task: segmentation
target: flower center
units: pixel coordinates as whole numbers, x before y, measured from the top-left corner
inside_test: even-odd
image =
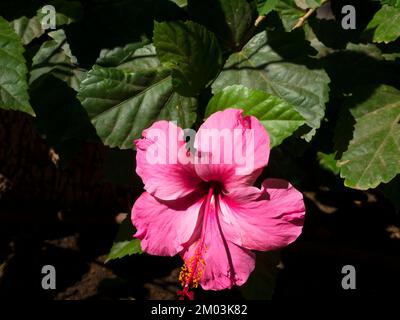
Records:
[[[188,259],[186,259],[180,273],[179,278],[182,284],[183,288],[182,290],[178,291],[179,299],[182,300],[186,297],[193,301],[194,295],[190,290],[192,288],[197,288],[205,268],[205,262],[203,258],[204,254],[207,249],[205,242],[205,236],[208,222],[210,217],[213,212],[211,203],[216,194],[221,190],[221,186],[219,182],[212,181],[207,183],[208,190],[204,208],[204,212],[203,221],[200,239],[197,243],[195,251],[193,255]]]

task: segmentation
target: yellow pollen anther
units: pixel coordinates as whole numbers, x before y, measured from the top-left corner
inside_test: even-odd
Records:
[[[204,260],[201,256],[201,250],[196,250],[195,254],[191,258],[187,259],[181,269],[179,276],[179,280],[183,287],[193,288],[197,288],[198,286],[206,265]]]

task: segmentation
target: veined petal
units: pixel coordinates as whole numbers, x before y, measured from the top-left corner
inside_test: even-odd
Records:
[[[137,149],[136,159],[137,163],[136,172],[142,179],[144,183],[146,191],[160,199],[167,200],[171,200],[183,197],[196,190],[201,182],[194,169],[193,164],[190,163],[190,155],[186,151],[183,130],[171,122],[165,121],[159,121],[154,123],[151,127],[143,131],[142,138],[135,141]]]
[[[204,249],[201,254],[201,257],[203,262],[201,274],[199,282],[204,290],[220,290],[242,285],[246,282],[250,274],[254,270],[255,264],[255,254],[248,250],[240,247],[228,240],[222,231],[218,215],[213,212],[204,223],[207,223],[206,231],[204,235]],[[182,254],[184,260],[187,261],[196,256],[196,251],[202,238],[195,242],[186,250]]]
[[[302,194],[286,181],[279,179],[268,179],[263,182],[261,190],[255,187],[239,188],[227,194],[220,196],[219,204],[221,212],[221,223],[222,229],[227,238],[238,245],[252,250],[267,251],[277,249],[286,246],[298,238],[302,230],[305,212],[305,208]]]
[[[204,196],[199,193],[193,193],[185,197],[172,201],[165,201],[158,199],[145,191],[136,201],[132,209],[131,219],[133,224],[137,230],[135,237],[141,240],[142,249],[146,252],[153,255],[168,256],[172,256],[183,250],[183,244],[187,242],[191,237],[195,230],[201,207],[204,201]]]
[[[200,154],[200,159],[195,160],[195,169],[198,175],[205,181],[220,181],[227,190],[238,186],[252,185],[259,175],[263,167],[267,165],[269,156],[269,137],[265,129],[255,117],[251,116],[243,116],[243,111],[235,109],[227,109],[213,114],[202,124],[197,133],[195,139],[194,146],[197,151],[196,155]]]

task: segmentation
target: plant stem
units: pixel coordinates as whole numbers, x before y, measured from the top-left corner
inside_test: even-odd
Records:
[[[304,16],[302,16],[291,30],[293,30],[297,28],[302,26],[307,19],[309,17],[313,14],[316,9],[317,8],[310,8],[306,13]]]
[[[302,26],[307,19],[319,8],[317,6],[316,8],[312,8],[308,9],[308,10],[305,14],[305,15],[300,18],[296,24],[291,30],[293,30],[297,28]],[[328,1],[326,0],[322,0],[321,3],[320,7],[326,2]]]

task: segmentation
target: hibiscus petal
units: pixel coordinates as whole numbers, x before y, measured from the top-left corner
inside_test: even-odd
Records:
[[[241,286],[246,282],[250,274],[254,270],[255,264],[255,254],[249,250],[242,248],[227,240],[222,231],[218,216],[212,213],[208,221],[205,234],[205,249],[202,254],[202,258],[204,261],[203,271],[199,282],[204,290],[217,290],[228,289],[234,286]],[[184,261],[187,261],[194,256],[200,240],[195,242],[186,250],[182,253]]]
[[[242,185],[252,185],[259,175],[263,167],[267,165],[269,156],[269,137],[265,129],[255,117],[251,116],[243,116],[243,111],[236,109],[227,109],[213,114],[202,124],[197,133],[195,138],[194,147],[201,156],[195,165],[195,169],[198,175],[205,181],[220,181],[226,189]]]
[[[298,238],[302,230],[305,212],[305,208],[302,194],[286,181],[279,179],[268,179],[263,182],[261,190],[254,187],[238,188],[229,193],[220,197],[219,204],[222,216],[221,221],[222,228],[228,239],[239,245],[252,250],[267,251],[277,249],[286,246]]]
[[[183,130],[171,122],[163,121],[159,121],[154,123],[151,127],[143,131],[142,138],[135,141],[137,149],[136,159],[137,163],[136,172],[142,179],[144,183],[146,191],[160,199],[167,200],[171,200],[183,197],[196,190],[201,182],[201,179],[197,176],[193,166],[190,162],[190,157],[186,152]]]
[[[182,244],[186,243],[191,237],[195,230],[201,207],[204,201],[204,197],[199,193],[194,193],[174,201],[165,201],[158,199],[146,192],[144,192],[136,201],[132,209],[131,219],[133,224],[137,230],[135,237],[140,239],[142,248],[146,252],[153,255],[172,256],[183,250]]]

